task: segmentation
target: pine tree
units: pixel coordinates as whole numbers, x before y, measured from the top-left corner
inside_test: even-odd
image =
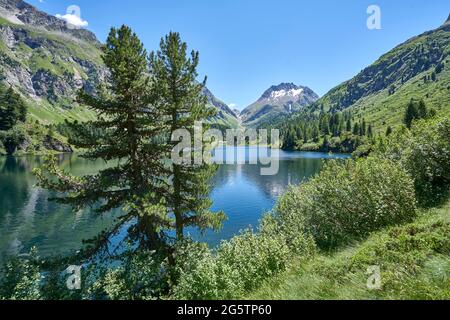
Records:
[[[25,122],[26,119],[27,109],[26,105],[22,98],[16,93],[14,91],[11,87],[7,89],[0,87],[0,131],[6,131],[11,129],[19,122]]]
[[[353,134],[356,135],[360,135],[360,128],[358,123],[356,122],[354,125],[353,130]]]
[[[425,102],[422,100],[420,100],[417,107],[417,116],[420,120],[421,119],[427,118],[428,114],[428,111]]]
[[[367,128],[365,118],[364,120],[363,118],[362,123],[360,127],[360,134],[361,136],[365,136],[367,133]]]
[[[330,130],[330,126],[328,118],[325,114],[321,119],[319,123],[320,128],[319,128],[323,136],[324,135],[329,135],[331,133]]]
[[[387,137],[391,135],[393,131],[391,127],[389,125],[386,131],[386,135]]]
[[[373,136],[373,128],[371,124],[370,124],[368,128],[368,133],[367,133],[369,138],[373,138],[374,134]]]
[[[318,142],[319,140],[319,134],[320,136],[318,125],[316,124],[314,124],[312,130],[312,138],[314,142]]]
[[[58,168],[53,157],[46,161],[46,171],[35,170],[42,187],[65,193],[57,201],[70,205],[77,210],[86,207],[98,206],[95,211],[101,214],[117,208],[122,208],[123,213],[112,228],[102,233],[95,239],[89,242],[90,246],[85,254],[89,255],[106,246],[110,237],[123,229],[123,225],[130,224],[126,239],[138,244],[137,248],[144,248],[153,250],[164,248],[159,228],[168,228],[170,223],[161,201],[165,183],[162,179],[165,175],[163,163],[159,157],[167,146],[159,144],[156,140],[164,128],[160,125],[159,109],[154,106],[149,74],[147,54],[141,42],[128,26],[123,26],[119,29],[111,29],[104,50],[103,59],[110,72],[109,85],[96,96],[92,96],[85,92],[80,92],[80,102],[86,105],[97,114],[97,120],[80,124],[72,124],[74,135],[71,139],[71,144],[87,150],[83,156],[88,159],[101,159],[110,164],[108,168],[102,170],[96,174],[83,177],[72,176]],[[57,177],[56,181],[48,178],[47,173]]]
[[[407,128],[410,129],[412,125],[413,121],[419,117],[419,113],[418,112],[417,107],[413,100],[411,100],[408,105],[406,110],[404,118],[404,122]]]
[[[289,129],[286,133],[283,143],[283,149],[286,150],[294,150],[296,142],[296,140],[294,135],[294,131],[291,129]]]
[[[351,120],[349,119],[348,118],[346,125],[346,130],[347,132],[351,132],[352,130]]]
[[[207,107],[206,97],[202,93],[206,80],[202,83],[196,82],[199,59],[199,52],[192,51],[189,58],[187,54],[187,45],[181,39],[179,33],[171,33],[161,40],[160,49],[155,53],[151,54],[150,63],[157,89],[161,94],[159,106],[165,117],[165,125],[169,128],[171,133],[181,129],[188,131],[193,139],[195,122],[203,121],[214,115],[213,109]],[[209,210],[212,203],[208,197],[210,192],[210,181],[218,167],[204,163],[199,164],[192,161],[189,163],[180,164],[173,162],[168,169],[169,173],[172,177],[172,185],[166,191],[166,204],[171,210],[175,218],[174,227],[178,241],[184,238],[184,228],[189,227],[196,227],[202,230],[209,228],[218,229],[226,217],[222,212],[214,213]],[[176,146],[178,142],[169,141],[172,147]],[[202,129],[207,130],[206,125]],[[207,147],[203,143],[203,148]]]

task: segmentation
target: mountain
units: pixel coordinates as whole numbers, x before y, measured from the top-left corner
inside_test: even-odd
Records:
[[[65,119],[76,120],[85,120],[92,119],[93,114],[85,108],[75,103],[76,93],[83,86],[94,93],[96,86],[107,79],[107,71],[101,60],[101,45],[93,33],[86,30],[69,28],[64,21],[44,13],[30,5],[20,0],[0,0],[0,80],[13,88],[23,96],[28,101],[31,118],[45,124],[59,122]]]
[[[395,127],[401,124],[407,104],[412,99],[423,99],[428,107],[434,109],[440,113],[450,112],[450,17],[441,27],[412,38],[401,44],[382,56],[378,60],[351,79],[334,88],[307,109],[313,112],[335,112],[345,110],[351,110],[353,115],[357,118],[364,118],[367,123],[371,123],[377,132],[384,132],[388,126]],[[301,114],[297,114],[292,117],[294,119]]]
[[[240,116],[244,124],[248,126],[257,126],[278,116],[284,114],[291,114],[316,101],[319,97],[316,93],[307,87],[302,86],[298,86],[292,83],[283,83],[273,86],[264,92],[260,99],[243,110],[240,114]]]
[[[77,104],[75,100],[77,91],[84,87],[93,94],[100,83],[107,81],[108,72],[101,58],[101,44],[93,33],[84,29],[75,29],[67,25],[65,21],[40,11],[23,1],[19,0],[0,0],[0,80],[13,88],[23,96],[28,103],[31,118],[45,124],[62,122],[66,119],[82,121],[92,119],[95,115],[86,108]],[[217,116],[212,121],[226,127],[238,127],[238,119],[232,110],[205,88],[204,93],[208,97],[208,102],[218,110]]]
[[[236,128],[239,126],[239,122],[238,117],[234,111],[225,103],[219,99],[215,97],[206,86],[203,90],[203,94],[207,97],[209,104],[217,109],[217,113],[215,117],[211,121],[211,122],[230,128]]]

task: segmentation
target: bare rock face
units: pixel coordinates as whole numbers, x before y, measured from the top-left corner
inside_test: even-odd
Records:
[[[24,93],[33,99],[37,98],[36,92],[35,92],[32,80],[32,76],[29,70],[20,65],[15,65],[10,68],[3,68],[4,74],[4,81],[10,85],[16,88],[20,88],[23,93]],[[1,56],[0,59],[1,62]]]
[[[73,150],[70,145],[63,143],[60,141],[48,135],[44,138],[43,144],[46,149],[55,151],[60,152],[71,153],[74,151]]]
[[[11,23],[0,24],[0,42],[4,44],[4,50],[0,45],[0,80],[11,86],[32,102],[38,104],[44,101],[54,104],[64,103],[64,107],[75,102],[78,90],[84,87],[92,94],[96,92],[98,85],[107,79],[108,73],[101,60],[101,45],[96,39],[94,34],[86,30],[79,30],[67,28],[66,23],[55,17],[42,12],[21,0],[0,0],[0,15]]]
[[[450,25],[450,13],[445,23],[443,24],[446,25]]]
[[[64,33],[81,40],[88,41],[99,44],[98,40],[92,32],[84,29],[74,29],[67,26],[66,22],[53,16],[47,14],[38,10],[31,5],[21,0],[0,0],[0,14],[12,22],[25,24],[43,28],[49,31]]]
[[[7,47],[11,49],[12,48],[15,46],[16,42],[16,41],[12,28],[8,26],[3,26],[1,27],[0,28],[0,38],[3,43],[5,43]]]

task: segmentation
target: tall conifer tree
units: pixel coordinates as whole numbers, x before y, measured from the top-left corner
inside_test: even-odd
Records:
[[[77,147],[88,150],[82,155],[89,160],[101,159],[109,163],[108,167],[93,175],[82,177],[75,177],[61,170],[52,157],[47,162],[46,171],[36,170],[41,186],[64,193],[65,196],[55,199],[62,203],[69,204],[77,209],[89,206],[100,206],[95,210],[99,213],[104,213],[121,207],[123,213],[111,229],[101,234],[94,240],[88,253],[105,246],[112,235],[122,230],[125,224],[129,224],[127,239],[138,244],[138,248],[157,249],[161,244],[160,229],[169,228],[170,222],[160,201],[164,183],[164,166],[160,158],[165,146],[156,141],[162,130],[158,108],[154,104],[155,98],[152,93],[148,65],[148,57],[142,43],[129,27],[123,26],[119,29],[112,28],[104,49],[103,59],[110,72],[110,78],[107,86],[95,97],[84,92],[80,92],[80,101],[97,113],[97,120],[88,123],[74,124],[74,135],[70,142]],[[48,174],[57,177],[56,181],[48,178]]]
[[[170,129],[170,135],[166,136],[170,140],[170,136],[177,130],[187,130],[191,135],[191,145],[194,146],[194,128],[195,122],[204,121],[214,115],[215,111],[207,106],[206,97],[201,93],[206,83],[198,83],[196,79],[198,75],[196,70],[199,62],[199,53],[194,51],[188,56],[186,43],[182,42],[179,34],[171,32],[161,40],[160,49],[155,53],[151,54],[150,63],[156,89],[160,94],[161,104],[160,108],[164,112],[165,126]],[[214,213],[210,211],[211,202],[209,198],[210,188],[210,181],[216,172],[217,167],[204,162],[200,164],[193,161],[193,151],[191,157],[191,163],[171,163],[168,169],[172,178],[172,183],[166,194],[166,203],[175,220],[173,226],[176,232],[177,240],[183,240],[185,227],[194,227],[203,230],[210,228],[216,229],[220,227],[225,217],[223,213]],[[167,141],[174,148],[179,142],[174,141]],[[208,129],[204,125],[203,130]],[[203,151],[204,145],[201,150],[195,152]]]

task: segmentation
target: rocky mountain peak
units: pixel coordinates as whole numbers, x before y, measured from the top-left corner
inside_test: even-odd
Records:
[[[290,102],[288,101],[295,102],[305,99],[309,101],[315,101],[320,97],[316,94],[310,89],[308,87],[295,85],[294,83],[280,83],[282,84],[272,86],[264,92],[262,96],[259,100],[260,101],[272,102],[276,104]]]
[[[302,87],[300,87],[292,83],[280,83],[282,84],[272,86],[267,90],[264,93],[261,98],[262,99],[267,99],[272,98],[275,96],[290,94],[294,94],[294,95],[300,92],[299,90],[302,90]]]

